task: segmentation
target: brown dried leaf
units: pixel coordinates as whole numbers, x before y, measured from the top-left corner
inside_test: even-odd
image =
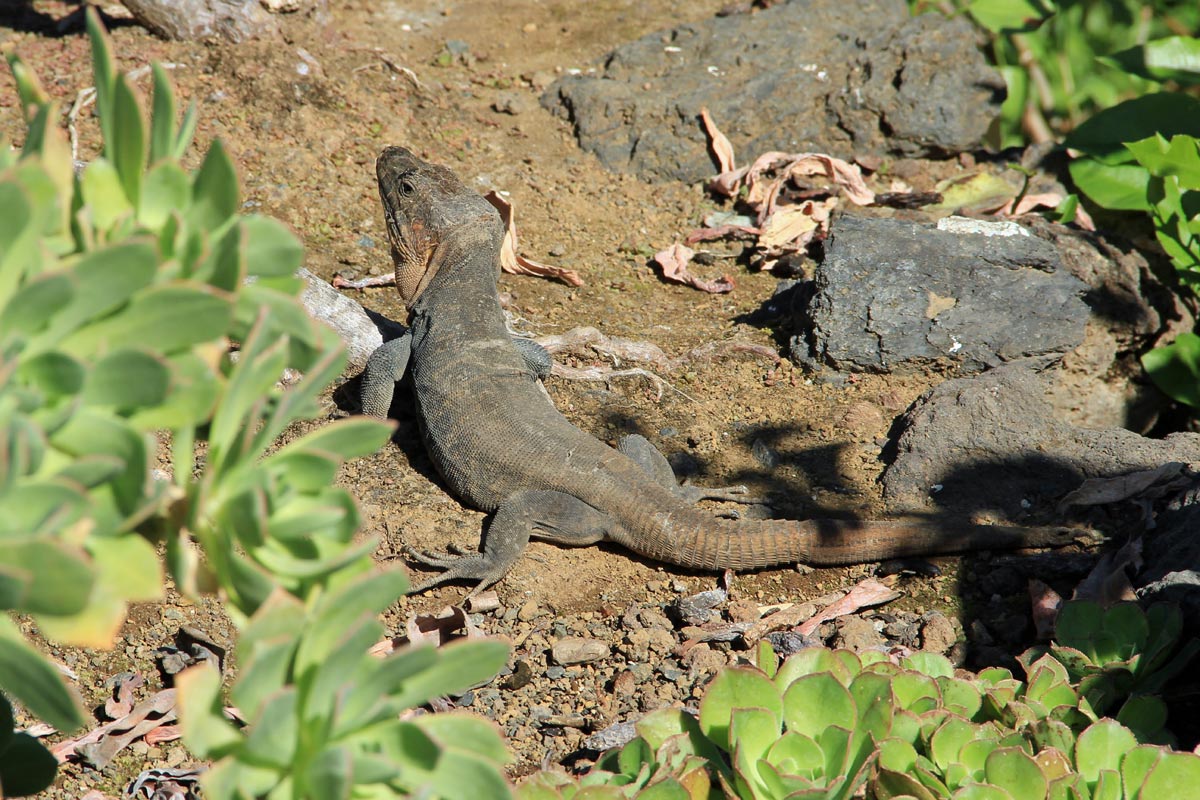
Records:
[[[795,631],[806,636],[812,635],[823,621],[850,614],[860,609],[884,604],[899,597],[901,593],[873,578],[868,578],[860,582],[844,596],[798,627]]]
[[[1153,500],[1188,483],[1189,479],[1185,474],[1186,464],[1179,462],[1169,462],[1155,469],[1143,470],[1109,478],[1093,478],[1085,480],[1078,488],[1064,496],[1058,504],[1057,509],[1060,515],[1073,506],[1094,506],[1123,501],[1132,498]]]
[[[1039,208],[1046,208],[1055,209],[1062,203],[1066,196],[1063,192],[1054,191],[1043,193],[1032,193],[1022,196],[1014,209],[1015,198],[1008,201],[994,211],[995,215],[1005,218],[1017,217]],[[1094,221],[1082,206],[1077,206],[1075,214],[1075,221],[1083,230],[1092,231],[1096,230]]]
[[[108,719],[118,719],[127,715],[131,712],[134,706],[134,691],[145,684],[144,678],[137,672],[125,672],[112,677],[110,681],[112,689],[112,695],[105,700],[104,713]]]
[[[450,641],[462,637],[454,635],[459,630],[465,631],[465,637],[469,639],[486,638],[482,631],[472,623],[464,608],[457,606],[443,608],[437,615],[412,615],[406,623],[406,631],[410,644],[429,644],[435,646],[442,646]]]
[[[1053,635],[1057,615],[1063,601],[1062,597],[1046,583],[1037,579],[1030,579],[1028,588],[1031,600],[1031,610],[1038,641],[1048,641]]]
[[[70,760],[84,760],[97,769],[101,769],[122,749],[151,730],[176,720],[176,689],[163,689],[138,704],[132,711],[119,719],[100,726],[80,736],[65,740],[54,745],[51,750],[60,763]]]
[[[689,246],[698,242],[721,238],[730,235],[737,237],[743,237],[747,235],[757,235],[761,233],[761,229],[750,226],[727,224],[714,227],[697,229],[688,234],[684,240],[684,244]]]
[[[1138,572],[1142,566],[1142,538],[1139,536],[1132,539],[1115,552],[1106,552],[1100,559],[1086,578],[1076,587],[1072,599],[1094,601],[1105,607],[1124,601],[1136,601],[1137,597],[1129,576]]]
[[[500,213],[506,229],[506,233],[500,255],[501,269],[506,273],[554,278],[573,286],[580,286],[585,283],[576,271],[544,264],[532,260],[518,254],[517,234],[512,204],[494,191],[490,191],[484,196]]]
[[[800,204],[778,207],[764,223],[758,241],[759,246],[770,252],[786,247],[790,249],[798,249],[808,244],[818,230],[826,230],[829,218],[837,203],[837,198],[828,198],[824,201],[806,201]]]
[[[862,177],[860,168],[841,159],[820,153],[807,153],[794,156],[794,160],[787,166],[786,177],[823,175],[834,184],[841,188],[849,199],[857,205],[870,205],[874,200],[874,192],[867,187]]]
[[[668,248],[661,251],[655,255],[654,260],[663,269],[663,276],[667,280],[692,286],[703,291],[711,293],[723,293],[732,291],[735,287],[733,280],[728,276],[723,276],[717,281],[707,281],[692,275],[688,270],[688,264],[695,255],[695,251],[681,244],[675,244]]]
[[[736,169],[733,147],[729,140],[718,128],[707,107],[701,107],[700,114],[709,138],[709,143],[714,155],[717,159],[721,175]]]

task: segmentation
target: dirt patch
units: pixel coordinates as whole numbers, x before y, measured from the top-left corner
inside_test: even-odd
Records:
[[[155,60],[169,62],[179,97],[198,103],[200,124],[189,167],[212,138],[220,136],[240,169],[245,207],[283,219],[303,239],[309,268],[326,279],[391,271],[373,174],[374,156],[387,144],[402,144],[453,169],[482,191],[493,188],[510,193],[526,256],[580,271],[587,284],[578,288],[544,280],[503,276],[501,286],[522,330],[545,335],[589,324],[609,335],[651,341],[673,357],[707,343],[730,340],[779,347],[790,335],[765,308],[777,279],[742,267],[740,245],[713,244],[703,277],[734,274],[737,290],[717,297],[660,281],[649,263],[653,251],[677,241],[717,205],[699,187],[612,174],[576,146],[566,123],[537,106],[537,96],[562,71],[586,66],[619,44],[663,27],[710,17],[727,1],[607,0],[586,3],[519,0],[503,4],[421,0],[366,2],[343,1],[280,18],[280,38],[239,44],[163,42],[132,24],[113,23],[114,52],[125,71]],[[816,383],[788,365],[742,356],[693,363],[666,377],[673,385],[657,400],[655,386],[635,377],[602,384],[549,381],[548,388],[559,409],[583,429],[610,443],[625,433],[643,433],[696,483],[745,483],[783,516],[879,515],[880,451],[892,420],[936,379],[930,376],[861,376],[836,383]],[[584,717],[588,728],[599,727],[636,708],[689,699],[707,666],[669,692],[639,681],[642,699],[628,705],[589,706],[581,686],[608,692],[634,658],[659,659],[662,652],[621,649],[632,628],[603,621],[658,608],[677,596],[712,588],[716,579],[648,562],[614,548],[561,549],[536,543],[498,588],[501,608],[480,620],[485,628],[524,638],[517,657],[532,665],[536,682],[482,709],[508,720],[532,703]],[[381,561],[400,557],[401,549],[477,544],[482,518],[447,494],[421,448],[414,422],[404,419],[391,446],[345,466],[341,478],[363,505],[366,532],[382,535]],[[90,81],[88,49],[79,21],[57,28],[77,7],[61,0],[38,0],[1,12],[0,47],[16,49],[66,107]],[[113,653],[55,652],[80,675],[79,687],[89,707],[101,701],[107,675],[133,667],[151,673],[150,652],[186,623],[228,640],[231,631],[214,603],[173,602],[135,608]],[[736,578],[736,594],[757,603],[813,599],[863,578],[867,567],[817,571],[771,570]],[[141,765],[190,762],[177,743],[160,752],[129,751],[103,776],[68,767],[54,795],[67,798],[97,785],[113,794]],[[583,729],[526,722],[509,729],[521,773],[577,748]],[[944,559],[945,577],[902,579],[905,596],[888,608],[960,614],[958,561]],[[585,666],[550,678],[546,648],[556,637],[581,634],[613,639],[615,651],[602,669]],[[952,162],[897,162],[894,166],[918,192],[964,169]],[[404,603],[387,616],[393,630],[410,614],[458,601],[465,589],[452,585]],[[0,76],[0,131],[19,143],[24,134],[11,77]],[[1027,605],[1019,579],[969,604],[1003,603],[1005,614],[1018,619]],[[395,319],[403,313],[394,291],[376,288],[356,296],[363,304]],[[87,112],[80,118],[81,160],[98,150],[95,122]],[[726,644],[714,646],[721,664],[739,656]],[[516,613],[527,606],[540,612],[527,621]]]

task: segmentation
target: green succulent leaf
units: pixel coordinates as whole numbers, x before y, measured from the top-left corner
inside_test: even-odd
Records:
[[[15,732],[0,749],[0,783],[7,797],[23,797],[37,794],[50,787],[54,781],[57,769],[57,758],[35,738],[24,732]],[[7,705],[6,701],[0,695],[0,705]]]
[[[303,249],[297,238],[284,224],[272,218],[259,215],[249,215],[242,218],[241,225],[244,232],[244,256],[249,274],[261,277],[291,277],[302,265]]]
[[[190,751],[201,758],[219,758],[227,754],[242,743],[243,739],[230,722],[225,719],[221,699],[221,677],[215,666],[205,663],[190,668],[176,676],[176,681],[180,726]]]
[[[58,671],[43,657],[27,644],[16,625],[6,615],[0,615],[0,686],[32,713],[65,733],[83,727],[84,718],[78,703],[71,694]]]
[[[1183,797],[1195,791],[1195,787],[1200,784],[1200,756],[1190,753],[1171,752],[1163,755],[1162,759],[1152,766],[1141,785],[1141,797],[1147,798],[1154,797]]]
[[[82,387],[82,400],[89,405],[112,407],[119,412],[126,412],[145,407],[161,404],[167,396],[170,379],[170,370],[165,361],[155,354],[132,348],[112,350],[97,360]]]
[[[1045,796],[1047,789],[1047,781],[1040,768],[1033,758],[1018,747],[1006,747],[994,750],[987,758],[985,770],[987,782],[1005,790],[1015,798],[1039,798]]]
[[[138,220],[144,225],[154,231],[161,231],[171,218],[173,213],[187,208],[191,198],[191,180],[185,171],[175,161],[163,161],[156,164],[144,177],[137,207]]]
[[[783,714],[788,730],[816,739],[824,728],[834,726],[850,729],[858,722],[858,709],[849,690],[828,672],[821,672],[799,678],[791,683],[784,695],[783,702]]]
[[[844,651],[834,651],[821,647],[806,648],[787,658],[776,673],[774,680],[782,692],[793,682],[802,676],[825,672],[829,673],[835,677],[844,685],[848,685],[852,677],[859,672],[861,665],[855,654]],[[847,652],[850,660],[842,657],[841,652]]]
[[[706,736],[727,752],[732,752],[729,729],[732,711],[737,708],[762,708],[778,717],[782,717],[783,703],[779,690],[761,671],[751,668],[732,668],[718,673],[708,688],[700,705],[699,723]]]
[[[94,85],[96,92],[96,111],[101,127],[106,156],[112,158],[112,150],[115,146],[114,137],[114,80],[115,70],[111,54],[110,40],[99,19],[98,12],[93,8],[89,8],[86,17],[87,29],[91,45]]]
[[[146,134],[141,114],[141,105],[126,76],[120,75],[115,80],[113,92],[113,126],[111,132],[114,138],[111,154],[112,160],[120,178],[122,187],[130,205],[136,208],[139,204],[143,172],[146,158]]]
[[[112,161],[106,158],[97,158],[88,164],[84,170],[81,182],[82,200],[92,222],[100,232],[107,232],[114,228],[117,223],[130,215],[135,207],[129,198],[122,184],[119,171]]]
[[[188,225],[207,231],[214,231],[228,220],[237,212],[239,205],[239,193],[237,175],[233,164],[220,141],[214,140],[193,182],[193,200],[184,217]]]
[[[86,605],[92,589],[93,577],[90,563],[85,554],[76,547],[65,542],[42,538],[4,536],[0,541],[0,609],[36,614],[67,615],[78,613]]]
[[[174,93],[165,69],[156,62],[151,65],[153,80],[153,93],[148,162],[153,165],[171,156],[175,133],[175,100]]]
[[[1129,730],[1114,720],[1101,720],[1088,728],[1079,735],[1076,745],[1076,763],[1079,773],[1090,783],[1096,781],[1101,771],[1118,769],[1124,756],[1137,745],[1136,738]]]

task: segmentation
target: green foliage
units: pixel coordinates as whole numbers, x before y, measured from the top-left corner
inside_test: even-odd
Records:
[[[106,35],[91,9],[87,13],[104,149],[77,177],[52,104],[18,56],[8,56],[29,128],[20,155],[0,144],[0,610],[30,615],[43,635],[63,643],[110,646],[130,602],[155,599],[162,593],[163,571],[155,546],[164,544],[171,578],[185,594],[218,589],[239,629],[238,671],[229,693],[248,721],[241,729],[224,718],[220,675],[201,667],[179,677],[181,718],[187,746],[215,764],[204,781],[208,797],[503,796],[504,745],[489,724],[474,718],[439,714],[401,721],[399,712],[491,677],[506,659],[506,647],[492,642],[403,651],[378,659],[366,652],[383,633],[377,614],[404,594],[403,575],[377,572],[370,556],[376,541],[357,537],[358,513],[348,492],[333,485],[341,461],[372,452],[388,440],[389,426],[363,417],[326,424],[278,448],[277,439],[290,424],[317,416],[319,394],[341,371],[345,357],[336,334],[312,321],[297,302],[301,246],[278,221],[241,213],[236,171],[221,143],[214,141],[194,175],[178,163],[196,128],[192,111],[176,126],[174,92],[157,66],[149,126],[135,89],[114,67]],[[83,714],[60,677],[7,616],[0,616],[0,688],[31,712],[65,731],[82,726]],[[53,777],[53,760],[40,744],[0,720],[0,784],[6,797],[38,791]],[[157,480],[150,472],[159,448],[154,433],[166,433],[171,447],[170,472]],[[293,387],[278,384],[286,368],[304,373]]]
[[[992,144],[1007,146],[1023,144],[1026,139],[1053,140],[1066,131],[1065,145],[1073,155],[1069,173],[1077,188],[1095,204],[1110,211],[1146,213],[1152,221],[1157,239],[1187,290],[1200,288],[1200,100],[1190,90],[1200,84],[1200,38],[1180,34],[1200,30],[1200,4],[1175,0],[969,0],[957,0],[952,8],[967,15],[988,32],[991,57],[1006,79],[1008,91]],[[1159,388],[1176,400],[1200,408],[1196,377],[1200,372],[1200,354],[1187,333],[1174,344],[1148,353],[1142,363]],[[913,11],[926,10],[930,3],[912,0]]]
[[[955,0],[950,3],[955,13],[964,13],[989,34],[988,53],[1006,80],[1009,92],[991,142],[997,147],[1020,146],[1031,137],[1052,136],[1072,129],[1098,112],[1146,91],[1150,81],[1175,80],[1194,73],[1196,66],[1196,40],[1179,36],[1179,32],[1200,30],[1200,7],[1186,0]],[[929,0],[909,0],[914,13],[943,8],[946,4]]]
[[[1155,605],[1147,614],[1132,603],[1102,610],[1091,604],[1067,603],[1059,619],[1059,643],[1024,655],[1025,681],[998,667],[973,675],[956,670],[941,656],[919,652],[895,665],[882,654],[807,648],[778,666],[769,648],[759,647],[759,660],[765,668],[735,667],[719,672],[704,694],[697,718],[677,708],[652,712],[637,722],[637,737],[620,749],[605,754],[591,771],[576,782],[561,774],[541,773],[522,784],[517,795],[524,800],[654,797],[700,800],[720,794],[749,800],[790,797],[871,798],[1050,800],[1186,796],[1200,777],[1200,756],[1141,743],[1161,733],[1166,711],[1157,697],[1128,693],[1155,691],[1196,653],[1191,646],[1176,652],[1181,625],[1178,609]],[[1096,703],[1107,709],[1126,697],[1116,720],[1102,718]],[[1130,679],[1120,692],[1111,690],[1120,675]]]

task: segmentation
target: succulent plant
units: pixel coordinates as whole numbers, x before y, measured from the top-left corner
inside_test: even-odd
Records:
[[[883,800],[1080,800],[1185,796],[1200,779],[1200,757],[1139,743],[1133,732],[1116,720],[1098,718],[1062,664],[1046,653],[1028,664],[1024,682],[998,667],[974,675],[956,669],[942,656],[919,652],[894,663],[881,653],[809,648],[778,665],[768,647],[759,649],[759,665],[726,668],[709,684],[695,716],[679,708],[652,712],[636,723],[637,737],[622,748],[608,753],[577,783],[563,775],[540,774],[519,787],[523,800],[580,797],[665,797],[695,800],[719,794],[751,800],[810,797],[832,800],[861,796]]]

